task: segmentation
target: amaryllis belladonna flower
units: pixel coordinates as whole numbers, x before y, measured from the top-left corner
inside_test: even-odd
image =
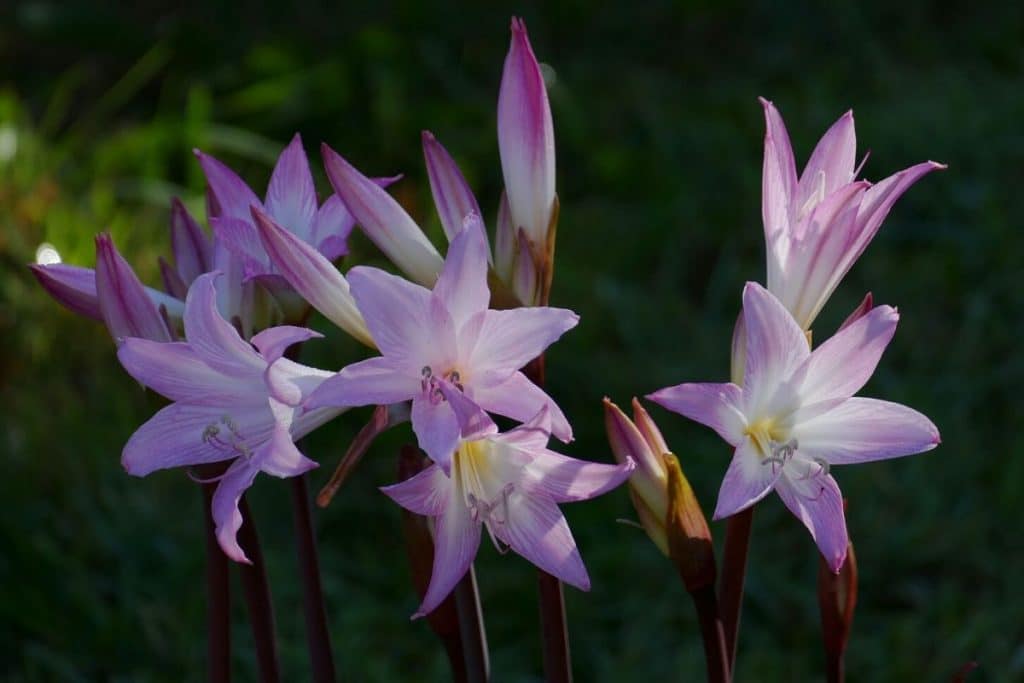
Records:
[[[876,399],[852,397],[870,378],[899,321],[895,308],[878,306],[848,325],[811,352],[802,329],[776,297],[756,283],[747,283],[742,297],[746,343],[746,358],[742,384],[683,384],[656,391],[649,399],[713,429],[736,449],[720,490],[714,518],[725,518],[754,504],[775,489],[787,507],[805,524],[832,570],[837,572],[846,555],[848,543],[841,493],[829,469],[834,465],[845,465],[918,453],[934,448],[940,441],[937,428],[926,416],[906,406]]]

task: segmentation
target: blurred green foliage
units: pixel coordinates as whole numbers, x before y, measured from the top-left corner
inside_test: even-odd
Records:
[[[202,216],[202,181],[192,147],[218,154],[261,189],[279,149],[299,130],[318,168],[317,143],[327,141],[369,174],[406,173],[396,195],[439,238],[419,148],[419,129],[429,127],[456,157],[489,212],[500,193],[494,110],[510,13],[524,15],[538,56],[551,67],[562,210],[554,302],[580,311],[583,323],[549,354],[549,387],[577,427],[570,454],[607,460],[599,399],[607,394],[620,403],[669,383],[726,377],[729,340],[743,281],[763,278],[760,194],[762,119],[756,96],[773,98],[786,119],[800,160],[844,109],[854,107],[870,180],[929,157],[950,164],[909,191],[820,318],[817,329],[827,335],[868,289],[904,314],[898,334],[865,393],[911,404],[935,419],[945,442],[926,456],[839,471],[861,568],[861,591],[847,667],[854,681],[946,680],[968,659],[983,664],[971,681],[1024,678],[1024,631],[1017,582],[1024,573],[1021,413],[1024,249],[1020,188],[1024,141],[1022,8],[1014,3],[770,3],[710,2],[522,3],[499,8],[456,2],[178,4],[176,3],[7,2],[0,12],[0,393],[3,407],[0,550],[0,678],[11,681],[199,681],[205,668],[200,493],[179,471],[131,480],[117,464],[124,440],[159,405],[119,369],[104,329],[67,313],[43,295],[24,266],[46,240],[69,262],[92,265],[92,235],[107,229],[146,281],[157,283],[156,257],[167,250],[168,197],[179,194]],[[446,680],[446,663],[425,623],[407,621],[415,606],[398,529],[399,513],[374,487],[393,481],[397,445],[409,435],[395,433],[378,446],[331,507],[316,514],[336,657],[350,680]],[[624,491],[566,509],[593,578],[593,592],[567,594],[577,676],[580,681],[698,680],[703,666],[694,614],[679,581],[640,531],[614,521],[632,515]],[[740,680],[822,680],[813,543],[775,498],[758,507],[739,655]],[[484,547],[477,562],[497,681],[526,681],[540,678],[534,574],[524,561]],[[270,564],[287,681],[308,677],[286,487],[263,477],[251,494]],[[729,452],[711,432],[662,411],[655,414],[706,508],[712,507]],[[312,480],[321,484],[367,413],[357,409],[310,437],[305,449],[326,466]],[[330,338],[308,345],[308,362],[339,368],[362,351],[317,319]],[[235,596],[237,680],[256,677],[243,609]],[[378,258],[367,241],[357,236],[353,261]]]

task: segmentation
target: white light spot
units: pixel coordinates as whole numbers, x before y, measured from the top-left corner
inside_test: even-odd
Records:
[[[35,258],[36,263],[42,265],[48,265],[61,263],[62,259],[56,247],[49,243],[44,242],[37,247]]]
[[[16,129],[10,125],[0,126],[0,163],[4,163],[10,161],[15,155],[17,151],[18,141],[18,137]]]

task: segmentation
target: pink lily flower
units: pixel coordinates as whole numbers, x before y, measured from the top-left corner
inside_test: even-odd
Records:
[[[789,509],[805,524],[832,570],[837,572],[846,556],[848,539],[840,491],[829,467],[914,454],[930,450],[940,442],[939,431],[927,417],[905,405],[853,396],[869,379],[895,331],[898,319],[895,308],[879,305],[851,323],[811,352],[803,330],[775,296],[756,283],[747,283],[743,295],[743,312],[746,341],[746,359],[742,384],[682,384],[657,391],[649,396],[650,400],[713,429],[736,450],[721,487],[714,518],[719,519],[744,510],[775,490]]]
[[[232,462],[219,481],[212,503],[218,541],[225,553],[235,561],[249,562],[235,537],[242,522],[237,503],[260,471],[279,477],[296,476],[318,466],[299,452],[293,442],[341,412],[333,409],[305,410],[301,404],[331,373],[301,365],[282,356],[289,345],[322,336],[312,330],[287,326],[269,328],[252,337],[252,346],[241,338],[235,328],[219,314],[214,282],[220,273],[199,275],[189,290],[185,305],[184,322],[187,342],[161,342],[129,337],[121,346],[117,354],[126,371],[143,384],[173,401],[137,430],[123,449],[122,464],[130,475],[143,476],[160,469],[226,461]]]
[[[809,330],[814,320],[841,280],[864,251],[898,198],[926,173],[947,167],[932,161],[917,164],[874,184],[864,180],[854,180],[860,169],[855,169],[856,139],[852,112],[845,113],[822,137],[798,179],[790,141],[781,117],[772,103],[762,98],[767,127],[764,157],[762,208],[767,250],[767,287],[793,315],[804,330]]]
[[[448,383],[484,409],[525,422],[546,405],[550,412],[555,436],[566,442],[572,439],[572,429],[561,411],[548,395],[518,370],[578,323],[578,316],[570,310],[547,307],[489,310],[487,246],[480,217],[471,214],[461,232],[452,241],[444,265],[432,291],[375,268],[355,267],[347,277],[356,303],[382,356],[349,365],[315,391],[306,404],[310,407],[391,404],[412,400],[411,420],[421,448],[446,471],[458,442],[460,425],[441,388]]]
[[[618,465],[581,461],[547,450],[550,429],[548,408],[544,407],[531,421],[501,435],[490,418],[449,384],[443,388],[463,423],[463,437],[451,459],[450,473],[436,463],[408,480],[380,490],[409,511],[434,519],[434,559],[430,583],[414,619],[428,614],[446,598],[469,568],[479,548],[482,525],[486,527],[500,553],[511,549],[538,567],[580,590],[589,591],[590,581],[571,531],[557,504],[591,499],[624,483],[635,466],[631,460]]]

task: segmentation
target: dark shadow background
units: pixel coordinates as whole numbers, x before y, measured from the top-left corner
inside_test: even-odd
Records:
[[[902,311],[900,330],[864,394],[912,404],[939,424],[944,444],[928,455],[839,471],[861,569],[860,601],[847,665],[852,681],[946,680],[969,659],[982,662],[972,682],[1024,677],[1024,644],[1019,579],[1024,576],[1021,315],[1024,309],[1021,191],[1024,133],[1022,10],[1007,3],[862,2],[826,7],[816,3],[710,2],[525,3],[490,9],[457,2],[297,3],[266,9],[254,2],[206,7],[150,2],[115,10],[113,2],[8,2],[0,12],[0,390],[4,414],[0,438],[0,678],[12,681],[199,681],[205,668],[200,493],[178,470],[132,480],[117,465],[125,439],[160,405],[120,370],[104,330],[61,309],[43,294],[24,267],[43,240],[56,245],[67,262],[93,265],[92,235],[107,228],[147,282],[157,283],[156,257],[167,250],[168,198],[180,194],[201,214],[202,178],[190,150],[198,145],[237,167],[261,195],[276,153],[300,130],[324,191],[317,146],[325,140],[369,174],[406,173],[395,193],[441,245],[419,146],[419,130],[430,128],[459,160],[492,224],[501,181],[495,133],[495,105],[511,13],[524,15],[539,59],[550,65],[562,208],[554,302],[580,311],[583,323],[549,354],[549,388],[577,428],[570,454],[607,461],[600,401],[607,394],[620,403],[670,383],[726,378],[730,335],[744,280],[764,280],[760,186],[763,121],[757,95],[773,98],[786,119],[801,164],[825,128],[854,106],[861,149],[873,152],[864,174],[873,181],[926,158],[950,164],[909,191],[817,322],[822,335],[830,333],[867,290]],[[347,681],[446,680],[446,662],[426,623],[407,620],[415,607],[394,507],[375,488],[392,480],[402,431],[381,442],[330,508],[316,513],[336,656]],[[643,533],[614,520],[633,516],[625,491],[566,508],[595,585],[591,594],[567,593],[578,681],[697,680],[704,675],[696,624],[688,596]],[[740,680],[823,680],[814,589],[816,558],[811,538],[774,497],[757,509],[739,659]],[[540,679],[534,572],[518,556],[500,556],[485,543],[477,565],[497,682]],[[250,494],[269,556],[286,681],[308,678],[286,486],[263,476]],[[712,509],[729,450],[713,433],[659,409],[654,412],[707,510]],[[305,450],[326,465],[312,477],[320,485],[368,411],[356,410],[311,436]],[[309,344],[307,362],[336,368],[358,357],[358,347],[317,318],[329,339]],[[255,679],[251,644],[236,593],[236,679]],[[354,262],[378,256],[362,237],[353,240]]]

